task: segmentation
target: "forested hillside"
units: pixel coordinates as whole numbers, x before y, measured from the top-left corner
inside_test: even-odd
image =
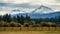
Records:
[[[26,27],[38,27],[42,26],[43,27],[44,26],[49,27],[53,27],[60,26],[60,16],[57,16],[53,18],[31,18],[30,15],[29,17],[27,13],[26,16],[20,15],[22,16],[16,15],[18,16],[13,16],[13,18],[10,14],[6,14],[2,16],[0,16],[0,27],[23,27],[21,26]]]

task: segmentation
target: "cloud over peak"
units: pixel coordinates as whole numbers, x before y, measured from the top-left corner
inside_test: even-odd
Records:
[[[21,9],[25,9],[23,10],[29,11],[37,8],[41,5],[47,6],[53,9],[54,10],[60,10],[60,0],[0,0],[0,14],[2,10],[3,13],[4,11],[8,12],[6,11],[11,12],[11,10],[16,8]]]

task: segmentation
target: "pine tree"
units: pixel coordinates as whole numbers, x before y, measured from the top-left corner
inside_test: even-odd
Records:
[[[13,15],[12,21],[17,22],[17,18],[14,16]]]
[[[9,14],[10,15],[7,14],[3,16],[3,21],[10,22],[11,22],[11,15]]]
[[[2,16],[0,16],[0,21],[2,21]]]

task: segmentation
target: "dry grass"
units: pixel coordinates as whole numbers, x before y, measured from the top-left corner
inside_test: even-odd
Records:
[[[10,31],[8,30],[17,31],[19,30],[20,31],[47,31],[51,30],[56,31],[60,31],[60,27],[0,27],[0,31]]]
[[[60,28],[60,27],[0,27],[0,34],[60,34],[60,30],[59,32]]]
[[[1,32],[0,33],[1,34],[60,34],[60,31],[3,31]]]

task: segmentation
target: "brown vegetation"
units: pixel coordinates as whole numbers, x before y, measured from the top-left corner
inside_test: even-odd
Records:
[[[10,30],[15,31],[25,31],[23,30],[30,31],[47,31],[51,30],[55,31],[56,30],[60,30],[60,27],[0,27],[0,31],[12,31]]]

